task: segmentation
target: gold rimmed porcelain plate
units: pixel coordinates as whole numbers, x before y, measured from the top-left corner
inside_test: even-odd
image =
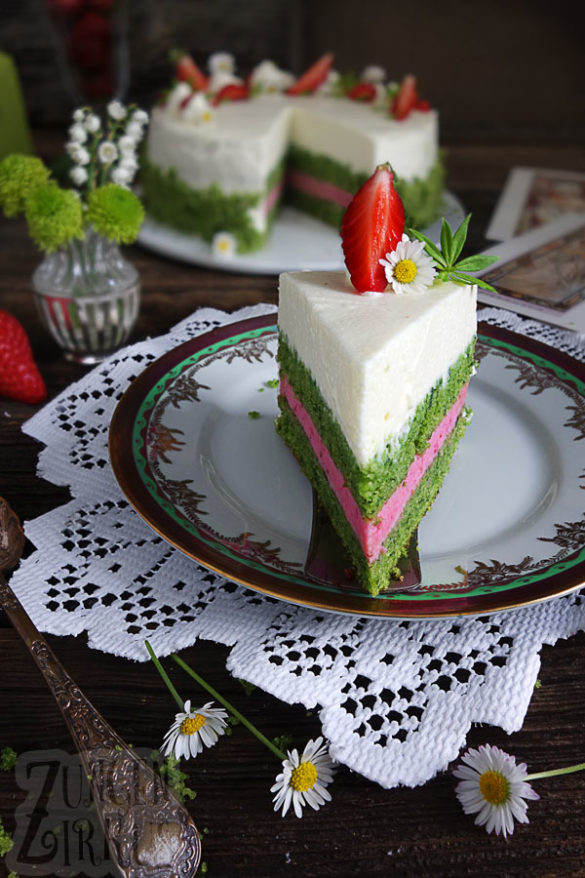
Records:
[[[388,618],[425,618],[480,614],[523,606],[567,593],[585,584],[585,452],[585,366],[560,352],[525,337],[487,325],[480,325],[477,352],[479,363],[468,397],[474,415],[436,502],[420,526],[400,583],[375,598],[361,592],[349,573],[339,544],[313,501],[311,487],[273,426],[277,411],[276,316],[268,315],[217,328],[171,350],[137,377],[118,404],[110,429],[110,456],[116,478],[133,507],[164,539],[209,569],[265,595],[313,608]]]

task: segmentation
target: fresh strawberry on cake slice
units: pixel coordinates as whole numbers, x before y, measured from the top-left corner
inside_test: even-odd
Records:
[[[188,83],[194,91],[206,91],[209,85],[209,79],[200,69],[191,56],[187,53],[177,51],[171,52],[171,59],[175,66],[175,76],[178,81]]]
[[[341,229],[342,248],[344,253],[346,266],[355,289],[361,293],[369,291],[382,292],[388,284],[384,269],[380,264],[380,260],[393,250],[403,235],[405,220],[403,203],[394,186],[394,174],[389,164],[379,165],[374,173],[358,191],[349,205],[343,217]]]
[[[314,93],[325,81],[332,67],[334,56],[332,53],[326,53],[317,60],[287,91],[287,95],[298,95]]]

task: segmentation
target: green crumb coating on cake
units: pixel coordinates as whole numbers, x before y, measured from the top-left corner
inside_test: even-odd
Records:
[[[144,159],[141,171],[144,206],[149,216],[156,221],[188,234],[195,234],[210,242],[217,232],[228,231],[236,237],[238,254],[252,252],[262,247],[266,241],[276,214],[278,204],[272,208],[267,218],[267,231],[259,231],[254,225],[248,213],[249,209],[258,205],[284,174],[284,160],[269,175],[265,192],[254,193],[226,194],[215,184],[205,189],[195,190],[179,179],[174,169],[164,170]]]
[[[359,466],[336,419],[323,398],[312,376],[291,347],[283,333],[279,333],[279,340],[277,356],[281,372],[286,375],[297,397],[301,400],[364,516],[374,517],[389,496],[405,477],[413,457],[425,450],[432,433],[455,402],[462,388],[469,380],[474,368],[474,356],[475,338],[451,368],[445,382],[439,381],[417,408],[412,419],[408,432],[398,441],[386,447],[382,454],[374,458],[364,466]],[[279,407],[286,403],[279,395]]]
[[[400,519],[383,544],[385,550],[372,565],[368,564],[358,540],[345,515],[317,459],[302,427],[284,400],[277,424],[278,431],[297,459],[307,477],[313,486],[348,554],[348,560],[355,569],[357,579],[364,590],[374,595],[385,589],[396,577],[398,562],[407,549],[411,535],[434,501],[448,470],[454,452],[465,431],[469,418],[467,409],[459,418],[451,434],[427,471],[405,509]]]
[[[396,176],[396,187],[403,201],[405,210],[405,227],[425,228],[439,217],[442,204],[445,175],[443,159],[439,156],[434,166],[424,179],[416,178],[408,182]],[[356,172],[348,165],[336,161],[329,157],[294,146],[288,152],[288,168],[301,171],[319,180],[333,184],[353,195],[369,177],[370,173]],[[339,228],[345,211],[345,207],[295,189],[288,187],[285,194],[286,202],[334,227]]]

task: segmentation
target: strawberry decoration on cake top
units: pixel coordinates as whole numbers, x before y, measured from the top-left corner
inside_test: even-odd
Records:
[[[409,74],[404,77],[397,92],[392,99],[390,106],[390,113],[398,122],[408,117],[413,110],[417,110],[423,112],[429,111],[431,107],[430,103],[426,100],[421,99],[419,95],[417,81],[415,75]]]
[[[346,210],[342,221],[341,232],[342,246],[348,271],[353,285],[358,293],[384,291],[389,283],[380,259],[395,249],[404,232],[405,220],[403,203],[394,185],[394,173],[389,164],[386,163],[378,166],[375,172],[362,186],[355,195]]]
[[[296,95],[309,94],[313,93],[325,82],[332,67],[334,56],[332,53],[326,53],[317,60],[287,91],[288,95]]]

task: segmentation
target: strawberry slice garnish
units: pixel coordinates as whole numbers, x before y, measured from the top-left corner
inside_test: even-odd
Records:
[[[334,55],[331,53],[326,53],[317,60],[286,92],[290,95],[299,95],[315,92],[319,86],[325,82],[333,64]]]
[[[421,112],[427,112],[431,110],[431,105],[429,101],[425,99],[418,99],[415,105],[415,109]]]
[[[1,310],[0,315],[0,396],[7,397],[29,403],[38,403],[43,401],[47,395],[45,384],[34,360],[29,340],[25,330],[20,322],[8,312]]]
[[[405,119],[416,106],[418,100],[419,100],[416,77],[412,75],[407,75],[403,79],[398,91],[394,97],[391,104],[391,112],[396,120],[400,120]]]
[[[365,102],[372,102],[376,96],[376,89],[374,84],[369,82],[357,82],[347,93],[348,98]]]
[[[175,76],[177,80],[187,82],[196,91],[206,91],[209,85],[209,78],[203,73],[189,54],[180,52],[172,54],[175,65]]]
[[[374,173],[357,192],[348,206],[343,218],[341,228],[342,247],[345,257],[346,266],[355,289],[360,293],[368,291],[382,292],[388,286],[384,269],[378,261],[389,252],[393,251],[402,237],[405,221],[402,201],[394,186],[394,173],[388,163],[378,166]]]
[[[213,98],[212,103],[214,107],[224,101],[234,101],[246,99],[250,97],[250,91],[246,85],[237,83],[231,83],[222,87]]]

